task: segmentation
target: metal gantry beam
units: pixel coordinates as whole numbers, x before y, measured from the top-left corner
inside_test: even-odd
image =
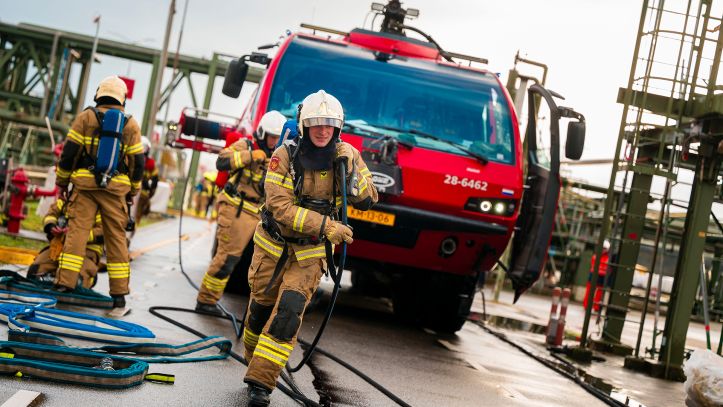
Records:
[[[86,35],[29,24],[12,24],[0,23],[0,108],[15,111],[38,117],[47,114],[53,119],[68,123],[76,111],[81,83],[70,84],[71,71],[79,66],[83,70],[90,69],[89,59],[94,40],[93,36]],[[149,96],[143,113],[142,134],[149,134],[156,121],[151,118],[150,108],[155,81],[161,67],[159,50],[102,38],[98,40],[97,53],[153,65],[149,86]],[[190,87],[190,94],[196,105],[198,92],[192,87],[190,78],[192,74],[200,74],[209,76],[208,84],[212,85],[216,76],[223,76],[228,65],[229,55],[215,54],[213,60],[179,54],[177,68]],[[264,70],[252,66],[246,80],[258,83]],[[179,84],[172,81],[162,104]],[[212,92],[207,91],[207,106],[210,106]],[[173,61],[168,61],[166,67],[173,67]]]

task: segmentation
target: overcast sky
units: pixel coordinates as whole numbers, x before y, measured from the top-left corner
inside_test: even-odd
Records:
[[[488,58],[490,71],[500,73],[504,84],[517,51],[529,58],[549,65],[547,86],[568,98],[564,104],[574,107],[587,117],[586,147],[582,159],[612,158],[622,110],[615,102],[618,90],[627,84],[642,0],[531,0],[497,1],[471,0],[407,0],[402,5],[420,9],[420,18],[410,23],[431,35],[447,50]],[[190,0],[181,48],[181,53],[208,58],[216,51],[239,55],[254,50],[260,45],[273,42],[287,30],[299,31],[299,24],[304,22],[346,30],[362,27],[371,2],[364,0],[276,0],[254,1]],[[0,0],[0,19],[7,23],[27,22],[92,35],[96,32],[92,20],[95,15],[102,15],[100,32],[101,37],[161,48],[169,1],[151,1],[131,0],[108,2],[70,0],[58,1],[35,1]],[[93,84],[109,74],[127,75],[137,80],[136,93],[128,105],[128,111],[141,118],[151,69],[146,65],[104,57],[102,63],[94,65],[91,74],[89,92],[95,91]],[[610,175],[609,166],[578,166],[566,168],[565,174],[607,187]],[[221,94],[218,80],[211,109],[238,116],[245,102],[231,99]],[[185,88],[175,94],[170,107],[170,119],[177,118],[182,107],[191,104]],[[175,50],[185,0],[179,0],[170,49]],[[206,78],[195,77],[197,95],[202,101]],[[244,94],[248,94],[253,86],[245,86]]]

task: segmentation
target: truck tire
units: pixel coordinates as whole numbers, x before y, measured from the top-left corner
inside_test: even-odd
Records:
[[[421,316],[420,309],[422,305],[420,299],[421,299],[419,283],[424,277],[420,277],[416,272],[412,272],[399,275],[395,275],[392,280],[392,301],[394,314],[401,322],[415,324],[421,323]],[[424,273],[422,270],[418,273]]]
[[[423,326],[427,327],[440,333],[455,333],[461,329],[469,315],[475,294],[476,276],[460,276],[443,273],[433,273],[427,281],[423,305],[420,309]]]

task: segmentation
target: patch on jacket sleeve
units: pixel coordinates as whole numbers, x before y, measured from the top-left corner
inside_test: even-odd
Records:
[[[272,157],[269,163],[269,169],[270,171],[274,171],[278,168],[280,159],[279,158],[278,156],[273,156],[275,157]]]

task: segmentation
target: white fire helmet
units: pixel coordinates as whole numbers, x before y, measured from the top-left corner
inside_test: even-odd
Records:
[[[267,134],[274,136],[280,136],[284,125],[288,119],[285,116],[276,110],[272,110],[265,113],[261,118],[258,129],[256,133],[259,140],[264,140]]]
[[[342,106],[338,99],[322,90],[317,92],[310,94],[303,100],[299,116],[299,130],[302,137],[308,136],[307,132],[309,127],[324,125],[335,127],[334,138],[339,136],[344,120],[344,115]]]
[[[144,155],[145,154],[146,154],[150,151],[151,145],[151,143],[149,139],[145,136],[141,136],[141,141]]]
[[[106,95],[113,98],[125,105],[126,97],[128,90],[125,82],[118,77],[114,75],[105,78],[100,82],[96,92],[95,100]]]
[[[605,239],[603,243],[603,249],[609,251],[610,249],[610,241],[606,239]]]

